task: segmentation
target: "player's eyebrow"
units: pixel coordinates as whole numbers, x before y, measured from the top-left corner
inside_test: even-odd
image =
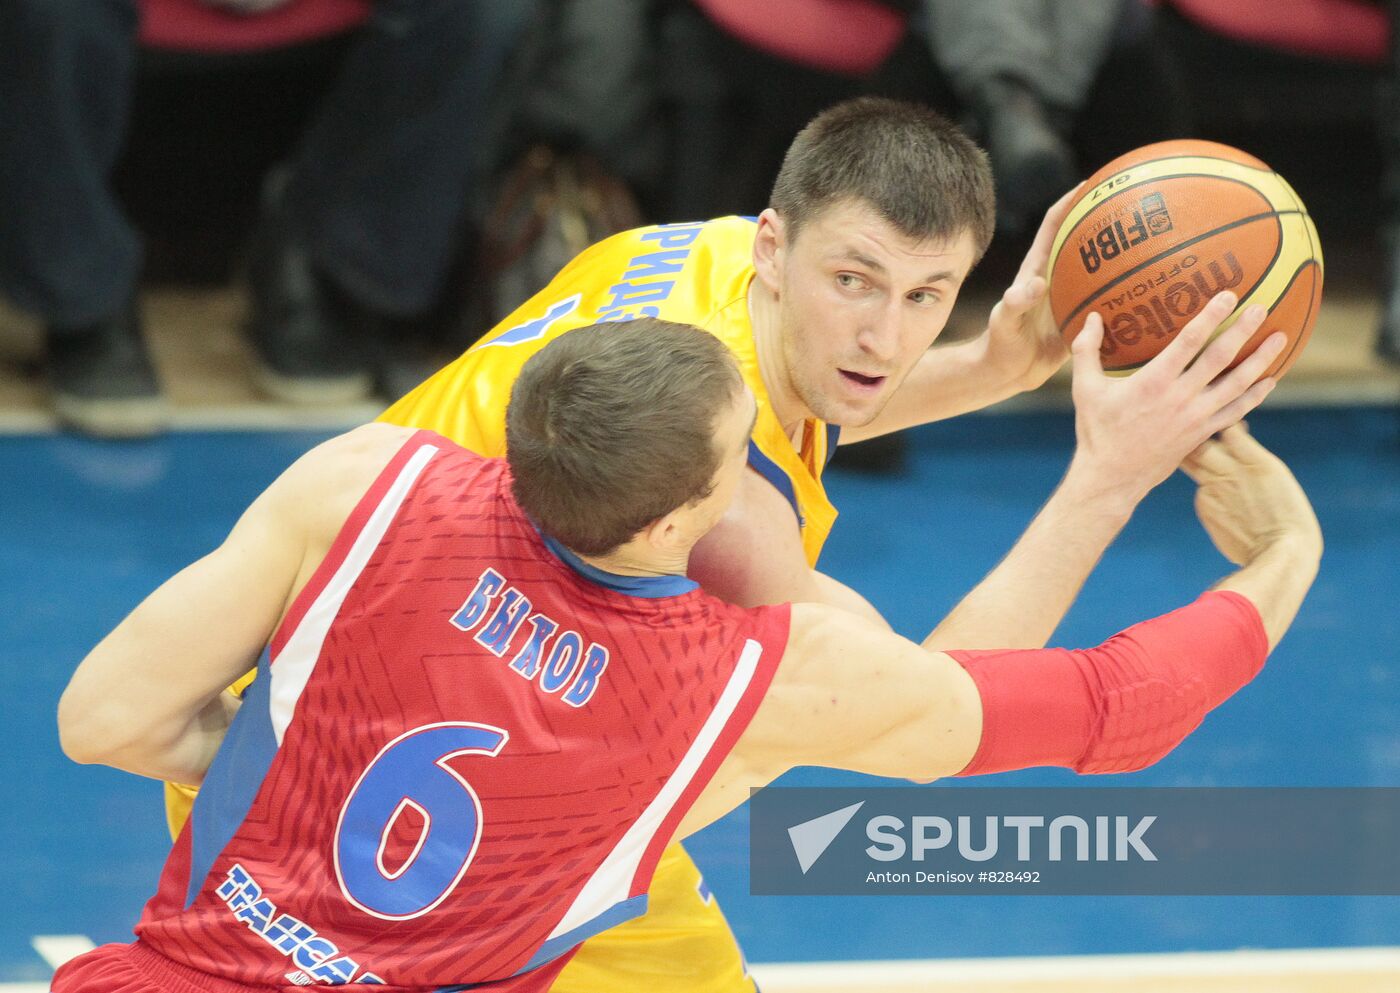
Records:
[[[866,267],[875,272],[882,274],[888,273],[886,267],[879,261],[854,248],[848,248],[838,256],[839,259],[851,261]],[[951,270],[939,270],[926,277],[921,283],[930,285],[943,281],[952,281],[956,279],[956,274]]]
[[[847,248],[838,258],[854,262],[879,273],[886,273],[886,267],[879,261],[853,248]]]

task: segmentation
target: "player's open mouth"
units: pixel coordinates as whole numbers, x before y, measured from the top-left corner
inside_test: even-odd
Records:
[[[848,370],[842,369],[838,371],[846,382],[855,386],[863,391],[872,391],[877,389],[884,383],[886,376],[869,376]]]

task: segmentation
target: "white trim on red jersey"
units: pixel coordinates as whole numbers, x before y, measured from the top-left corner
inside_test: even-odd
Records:
[[[296,705],[316,666],[326,637],[347,595],[379,545],[403,502],[427,464],[440,450],[436,445],[424,444],[409,459],[372,513],[343,560],[285,642],[279,654],[272,660],[269,705],[274,736],[279,748],[293,716]]]
[[[674,772],[642,814],[630,827],[582,889],[550,935],[551,939],[576,930],[629,898],[643,857],[669,814],[679,801],[745,696],[757,670],[763,647],[757,640],[748,639],[732,674],[714,708]]]

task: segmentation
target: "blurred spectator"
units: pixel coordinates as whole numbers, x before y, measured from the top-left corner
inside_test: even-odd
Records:
[[[367,351],[386,320],[426,310],[441,287],[475,170],[488,90],[534,2],[494,3],[489,0],[378,0],[286,172],[269,182],[262,220],[254,237],[250,329],[261,385],[271,394],[293,401],[349,400],[369,392],[377,350]],[[139,21],[137,0],[6,0],[0,7],[0,47],[6,54],[0,94],[0,290],[46,324],[48,371],[55,412],[65,424],[98,435],[140,435],[159,430],[167,416],[143,334],[136,288],[142,262],[141,242],[110,191],[109,178],[125,136]]]
[[[990,155],[997,184],[999,226],[1015,232],[1033,227],[1046,207],[1073,185],[1080,175],[1069,141],[1070,132],[1113,42],[1127,18],[1145,16],[1141,0],[924,0],[929,38],[935,60],[946,75]]]
[[[647,190],[656,184],[664,151],[663,131],[657,118],[658,62],[655,57],[656,25],[660,12],[659,0],[541,0],[539,15],[512,63],[508,88],[517,99],[510,125],[517,155],[529,144],[543,143],[560,152],[582,151],[597,159],[629,185]]]
[[[535,16],[509,60],[496,112],[498,137],[493,143],[503,173],[481,186],[482,200],[471,212],[481,220],[470,282],[464,286],[465,313],[460,351],[544,286],[563,266],[590,245],[614,233],[645,223],[637,193],[656,194],[665,137],[657,119],[655,71],[653,65],[655,0],[539,0]]]
[[[1388,362],[1400,365],[1400,31],[1396,27],[1400,22],[1400,0],[1389,0],[1388,7],[1390,17],[1389,50],[1382,90],[1378,123],[1382,160],[1381,190],[1382,198],[1382,236],[1386,258],[1382,317],[1377,343],[1377,356]]]
[[[792,137],[823,108],[865,91],[868,79],[880,68],[904,34],[907,15],[900,8],[904,0],[772,0],[758,5],[745,0],[695,0],[671,5],[662,23],[660,50],[670,69],[662,79],[663,97],[674,123],[666,212],[675,219],[760,211],[767,203],[770,186]]]
[[[487,147],[489,99],[509,53],[534,10],[534,0],[502,4],[486,0],[379,0],[284,176],[272,176],[252,251],[250,337],[259,358],[261,384],[269,394],[293,401],[317,402],[363,396],[378,373],[382,393],[395,397],[418,382],[418,369],[400,381],[393,365],[401,349],[387,335],[389,320],[421,314],[435,302],[447,275],[471,191],[495,155]]]

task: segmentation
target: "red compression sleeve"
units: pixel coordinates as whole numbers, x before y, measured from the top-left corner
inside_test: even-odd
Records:
[[[1095,649],[1073,651],[1061,649],[948,652],[972,676],[979,689],[983,710],[983,728],[979,749],[961,777],[1038,766],[1064,766],[1081,773],[1126,772],[1144,768],[1164,756],[1200,724],[1205,715],[1246,684],[1261,670],[1268,652],[1267,638],[1257,608],[1246,598],[1230,591],[1208,592],[1188,606],[1128,628]]]

